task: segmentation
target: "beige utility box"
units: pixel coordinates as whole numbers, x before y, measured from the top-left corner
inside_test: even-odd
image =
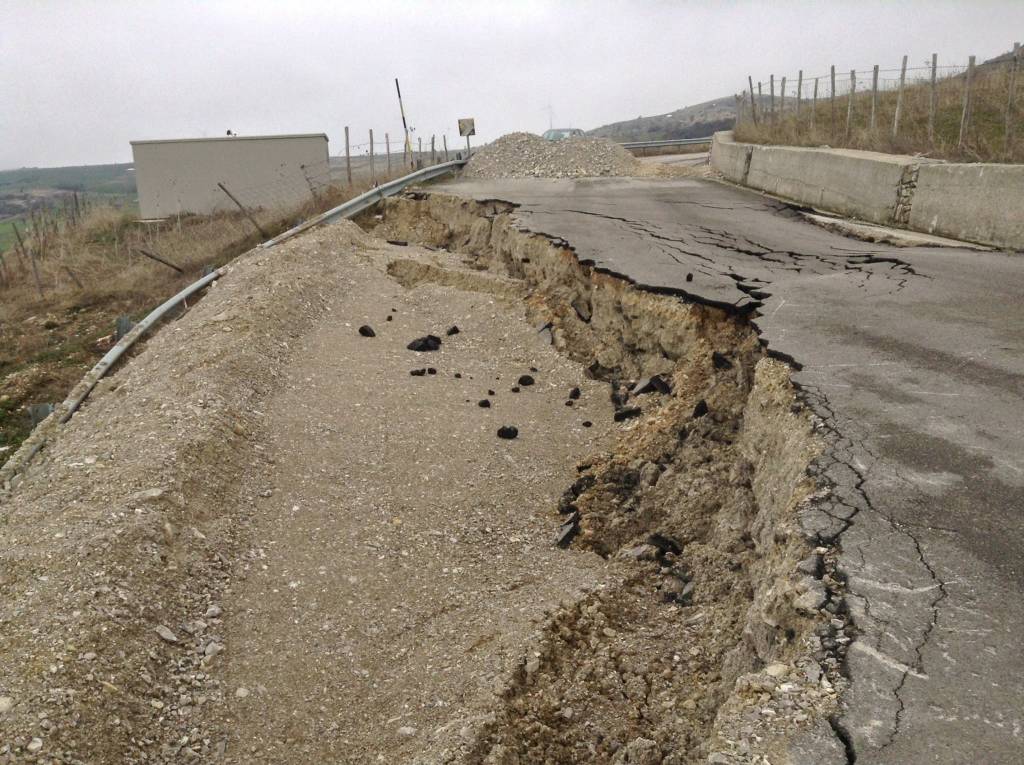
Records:
[[[236,206],[218,184],[223,184],[245,207],[271,209],[289,209],[311,199],[313,193],[329,184],[328,139],[323,133],[269,136],[234,136],[211,138],[133,141],[132,145],[141,219],[160,219],[187,213],[206,214],[222,210],[237,210]]]

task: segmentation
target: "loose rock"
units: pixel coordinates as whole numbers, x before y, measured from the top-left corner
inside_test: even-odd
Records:
[[[437,351],[441,345],[441,339],[433,335],[428,335],[415,339],[406,346],[410,350],[420,352]]]
[[[515,439],[518,435],[518,429],[514,426],[506,426],[508,425],[499,427],[497,432],[497,436],[502,439]]]
[[[376,335],[375,331],[368,325],[363,325],[359,327],[358,331],[361,336],[369,338],[375,337]]]

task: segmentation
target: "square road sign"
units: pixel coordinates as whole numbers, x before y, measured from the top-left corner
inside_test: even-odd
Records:
[[[475,135],[475,122],[473,118],[458,119],[459,132],[460,136],[471,136]]]

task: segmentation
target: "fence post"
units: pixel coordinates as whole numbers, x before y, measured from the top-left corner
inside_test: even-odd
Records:
[[[873,68],[872,83],[872,94],[870,120],[870,129],[873,133],[876,127],[876,118],[878,95],[879,65],[875,64]]]
[[[969,58],[968,69],[965,82],[962,115],[958,143],[958,148],[962,149],[965,142],[970,119],[971,103],[971,89],[973,81],[976,57],[972,55]]]
[[[1004,152],[1008,159],[1011,155],[1012,133],[1012,120],[1015,86],[1015,82],[1020,60],[1020,43],[1014,43],[1013,54],[1013,58],[1011,64],[1008,86],[1008,95],[1005,119],[1004,140]]]
[[[774,127],[775,119],[775,97],[774,78],[774,74],[770,74],[770,122]]]
[[[904,55],[902,59],[901,71],[898,89],[896,107],[894,117],[892,135],[894,141],[898,134],[899,125],[902,108],[902,100],[905,81],[907,62],[907,55]]]
[[[816,129],[816,118],[818,94],[818,90],[819,78],[815,76],[814,81],[812,104],[811,121],[811,128],[812,134]]]
[[[352,174],[349,143],[349,127],[345,126],[344,130],[345,138],[345,150],[346,164],[347,180],[350,188],[352,185]]]
[[[750,96],[752,115],[753,122],[756,127],[758,121],[753,87],[752,76],[748,76],[748,82],[750,90]]]
[[[848,96],[848,105],[846,121],[846,140],[849,141],[851,133],[853,110],[853,104],[856,86],[856,71],[851,69],[850,76],[850,92]]]
[[[435,136],[433,134],[431,137],[431,165],[436,164],[435,140]]]
[[[779,113],[780,123],[784,118],[785,101],[786,89],[786,77],[784,76],[781,81],[780,88],[780,108]]]
[[[796,106],[796,114],[797,122],[799,123],[800,110],[801,106],[802,94],[802,70],[799,70],[798,75],[798,84]]]
[[[418,167],[422,164],[423,156],[423,144],[422,137],[418,137],[418,142],[417,165]]]
[[[374,141],[372,128],[369,131],[369,154],[371,178],[371,185],[376,185],[375,170]]]
[[[963,148],[970,122],[972,101],[971,96],[971,91],[974,77],[975,61],[975,56],[969,56],[969,61],[964,90],[963,106],[958,143],[958,148]]]
[[[927,129],[929,143],[934,145],[934,128],[937,105],[937,53],[932,53],[929,100],[929,109]]]
[[[442,138],[444,154],[446,164],[449,160],[449,157],[447,144],[446,135],[443,135]]]
[[[831,105],[830,134],[834,140],[835,135],[835,121],[836,115],[835,113],[836,107],[835,103],[836,87],[835,66],[833,64],[830,68],[831,94],[830,92]]]
[[[391,163],[391,157],[389,135],[388,133],[385,133],[386,150],[387,160],[387,172],[389,178],[392,172]]]

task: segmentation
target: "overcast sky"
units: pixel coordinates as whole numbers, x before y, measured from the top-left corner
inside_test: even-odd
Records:
[[[610,122],[659,113],[741,91],[748,75],[824,73],[833,62],[841,70],[896,66],[904,52],[916,63],[937,52],[941,63],[963,63],[972,52],[982,60],[1009,49],[1024,33],[1024,0],[857,2],[659,2],[655,0],[514,2],[389,2],[382,0],[191,2],[184,0],[4,0],[0,39],[0,168],[131,161],[130,140],[224,135],[227,128],[244,135],[325,131],[333,155],[343,150],[343,126],[350,125],[353,143],[364,143],[371,127],[377,140],[402,133],[393,79],[400,77],[408,120],[418,136],[446,135],[457,143],[457,117],[475,117],[480,142],[513,130],[544,131],[550,103],[556,125],[589,128]]]

